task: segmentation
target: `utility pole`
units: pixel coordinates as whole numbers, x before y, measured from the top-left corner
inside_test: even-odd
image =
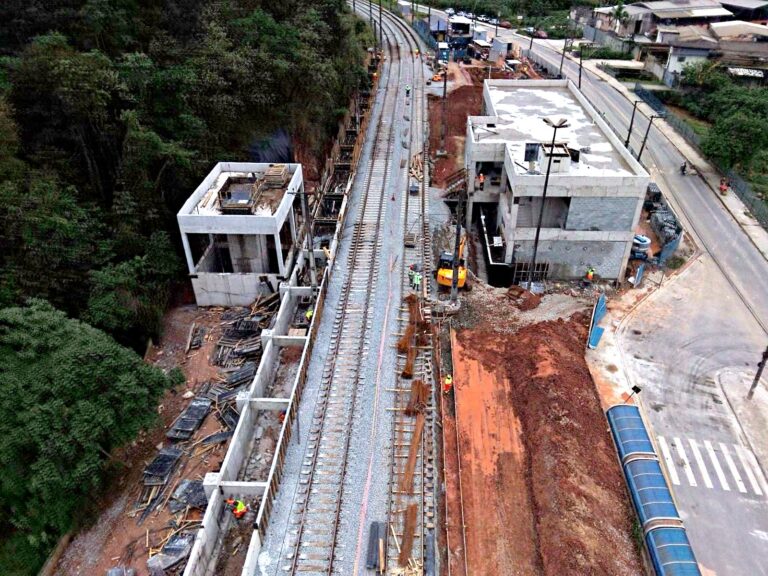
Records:
[[[532,258],[529,270],[528,285],[528,290],[532,291],[533,280],[537,254],[540,233],[543,217],[545,203],[552,162],[555,150],[554,148],[556,139],[556,134],[558,129],[568,127],[568,121],[564,118],[555,121],[545,118],[544,122],[554,129],[543,190],[541,203],[535,235]]]
[[[446,64],[446,68],[444,72],[443,94],[442,101],[442,112],[441,133],[440,148],[437,152],[437,156],[444,156],[447,154],[445,145],[447,116],[447,86],[448,62],[450,59],[450,52]]]
[[[369,3],[369,20],[374,32],[374,38],[378,49],[379,45],[379,42],[376,33],[376,29],[375,22],[373,16],[373,5],[372,1],[370,2]]]
[[[642,143],[640,150],[637,156],[637,159],[640,160],[642,154],[648,138],[652,123],[654,119],[660,117],[656,115],[651,115],[649,119],[649,123],[646,130]]]
[[[625,147],[627,148],[629,147],[630,139],[632,131],[637,105],[640,102],[636,100],[633,104],[633,108],[627,137],[625,143]]]
[[[383,41],[382,20],[382,0],[379,0],[379,36],[381,41],[383,46]]]
[[[760,380],[765,366],[768,361],[768,346],[763,353],[761,361],[758,364],[758,369],[754,379],[747,396],[747,399],[752,399],[752,398]]]
[[[578,88],[581,89],[582,70],[583,64],[583,57],[584,53],[585,45],[584,43],[580,43],[579,48],[579,67],[578,84]]]
[[[570,33],[570,30],[568,30],[567,33],[562,51],[561,62],[560,61],[559,71],[558,73],[561,78],[562,76],[562,72],[564,61],[565,56],[568,44],[569,36],[568,38],[568,33]]]
[[[532,50],[534,38],[534,35],[536,31],[535,29],[534,32],[531,33],[531,38],[529,46],[529,57]]]
[[[463,221],[464,199],[464,194],[467,192],[462,192],[459,196],[456,212],[456,221],[455,240],[452,270],[451,293],[451,301],[454,302],[457,300],[458,292],[459,260],[460,256],[459,252],[461,240],[461,222]]]

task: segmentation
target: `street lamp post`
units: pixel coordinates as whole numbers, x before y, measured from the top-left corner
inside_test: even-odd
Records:
[[[540,231],[542,225],[544,209],[553,156],[557,130],[569,126],[567,119],[564,118],[554,121],[548,118],[543,118],[546,124],[554,129],[543,190],[541,204],[537,224],[534,241],[532,259],[530,264],[528,280],[528,289],[532,291],[534,272],[536,261]]]
[[[578,88],[581,89],[582,70],[583,64],[583,57],[585,46],[582,42],[579,46],[579,65],[578,84]]]
[[[649,119],[649,123],[646,130],[642,143],[642,144],[637,156],[637,159],[640,160],[642,154],[647,141],[653,120],[661,116],[655,115],[651,115]]]
[[[637,107],[638,101],[633,102],[633,108],[631,117],[629,125],[628,134],[625,143],[625,147],[628,148],[629,146],[633,125]]]
[[[529,54],[532,49],[533,45],[534,37],[536,30],[533,30],[535,31],[531,33],[531,38],[529,46]]]

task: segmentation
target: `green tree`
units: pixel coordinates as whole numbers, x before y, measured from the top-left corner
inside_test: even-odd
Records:
[[[45,301],[33,300],[24,307],[0,309],[0,466],[3,471],[0,481],[0,506],[3,530],[25,535],[27,542],[43,551],[61,534],[69,529],[87,506],[88,496],[102,484],[110,450],[134,438],[138,431],[155,421],[157,399],[172,382],[160,371],[146,364],[133,352],[120,346],[106,334],[79,321],[70,319]]]
[[[713,125],[702,144],[702,148],[705,153],[727,167],[738,165],[749,168],[755,155],[760,151],[768,148],[768,119],[764,117],[757,117],[744,112],[738,112],[731,114],[723,115]]]

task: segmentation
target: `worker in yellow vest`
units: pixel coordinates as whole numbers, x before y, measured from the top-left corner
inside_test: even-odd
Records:
[[[247,505],[243,501],[232,498],[228,498],[226,502],[227,507],[231,510],[235,518],[239,520],[247,513],[248,509]]]

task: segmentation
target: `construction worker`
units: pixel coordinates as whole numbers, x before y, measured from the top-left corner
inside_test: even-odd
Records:
[[[232,498],[226,500],[227,507],[232,511],[234,517],[239,520],[247,513],[248,509],[246,504],[240,500]]]
[[[480,173],[478,177],[479,181],[479,189],[482,191],[484,188],[485,177],[483,173]]]
[[[312,319],[313,315],[313,309],[314,308],[310,307],[306,310],[305,317],[308,323],[310,323]]]
[[[590,266],[587,270],[586,275],[585,277],[588,282],[592,282],[594,278],[595,269],[594,268]]]
[[[409,97],[410,95],[411,88],[410,85],[406,85],[405,89],[406,91],[406,97]]]
[[[409,285],[412,289],[414,285],[414,279],[415,273],[414,266],[413,264],[409,266],[408,273]]]
[[[443,393],[445,394],[449,394],[452,390],[453,387],[452,376],[449,374],[443,378]]]
[[[419,291],[421,286],[422,276],[420,272],[416,271],[414,272],[413,287],[416,291]]]

